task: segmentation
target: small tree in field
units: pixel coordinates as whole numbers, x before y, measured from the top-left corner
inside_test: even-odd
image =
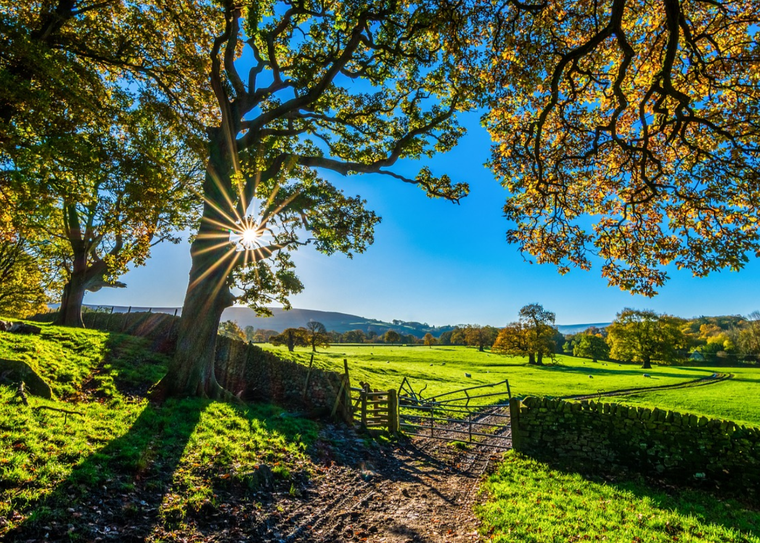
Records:
[[[575,338],[572,350],[573,356],[592,359],[592,362],[597,362],[598,359],[606,359],[609,355],[610,349],[608,344],[599,336],[588,334],[580,334]]]
[[[608,328],[608,336],[607,341],[610,346],[610,356],[617,360],[632,362],[640,362],[643,369],[650,369],[653,360],[671,363],[680,360],[679,351],[686,346],[686,339],[681,329],[682,320],[671,316],[658,314],[650,310],[636,310],[627,308],[618,314],[615,320]]]
[[[308,342],[314,352],[318,346],[326,348],[330,346],[330,337],[325,327],[322,323],[311,320],[307,325]]]
[[[437,341],[435,337],[430,333],[426,333],[423,339],[424,343],[424,345],[431,347],[437,343]]]
[[[282,345],[286,345],[289,352],[293,352],[296,346],[307,346],[310,344],[307,330],[303,328],[288,328],[280,334],[269,337],[269,342],[273,345],[277,346]]]
[[[554,313],[548,311],[538,304],[531,304],[521,308],[519,321],[511,323],[499,332],[492,350],[498,353],[510,356],[527,356],[529,364],[542,365],[544,356],[554,359],[556,350],[556,344],[554,338],[557,330],[553,327],[555,317]]]
[[[384,341],[387,343],[396,343],[400,342],[401,338],[400,334],[397,332],[393,330],[388,330],[384,335]]]
[[[498,334],[498,330],[490,326],[470,325],[464,328],[464,340],[467,345],[476,346],[479,352],[484,352],[485,348],[492,346]]]

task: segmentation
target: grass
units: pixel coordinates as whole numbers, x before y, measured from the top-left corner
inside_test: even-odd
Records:
[[[147,341],[129,336],[45,325],[40,336],[22,336],[0,332],[0,357],[24,359],[50,383],[57,399],[50,401],[32,397],[32,407],[22,406],[11,387],[0,385],[0,539],[20,534],[35,536],[52,530],[53,539],[94,540],[90,526],[103,526],[106,522],[143,524],[133,535],[136,539],[155,538],[150,531],[191,533],[194,519],[209,518],[238,500],[254,504],[274,488],[298,496],[299,482],[310,475],[309,448],[317,440],[317,423],[283,415],[282,409],[269,405],[234,405],[198,399],[169,401],[160,407],[148,404],[144,393],[165,374],[167,357],[150,351]],[[642,483],[608,483],[558,471],[511,452],[485,487],[490,500],[479,507],[485,534],[495,541],[708,541],[760,543],[759,514],[740,505],[686,490],[677,497],[653,490]],[[342,372],[344,359],[348,360],[353,384],[366,380],[375,388],[397,388],[405,375],[417,390],[427,383],[426,398],[466,386],[509,380],[513,395],[562,396],[637,387],[680,383],[714,373],[712,368],[657,367],[646,373],[633,365],[601,364],[571,357],[559,357],[557,366],[533,367],[521,361],[462,347],[398,347],[337,345],[316,355],[315,366]],[[608,400],[650,405],[760,424],[760,406],[753,404],[760,370],[731,369],[737,378],[716,385],[656,392]],[[307,364],[311,354],[306,348],[293,352],[266,346],[279,355]],[[69,415],[33,407],[57,407],[76,411],[81,415]],[[465,445],[454,441],[448,445],[457,449]],[[94,516],[111,512],[113,518]]]
[[[416,392],[426,385],[423,395],[428,398],[463,387],[509,380],[511,391],[514,396],[536,395],[558,397],[633,388],[672,385],[710,376],[717,370],[710,368],[660,366],[644,371],[637,365],[612,363],[593,363],[589,360],[567,356],[557,356],[557,363],[539,367],[527,365],[524,359],[509,358],[468,347],[394,347],[371,345],[337,345],[318,351],[314,366],[342,372],[344,358],[348,361],[352,383],[369,382],[373,388],[386,389],[399,387],[403,378],[408,376]],[[737,374],[737,379],[710,386],[644,393],[638,396],[611,397],[605,400],[627,403],[639,402],[654,406],[663,398],[663,408],[681,410],[760,425],[760,404],[753,401],[760,378],[760,369],[729,370]],[[307,365],[312,352],[305,348],[289,353],[285,347],[264,346],[264,348]]]
[[[145,506],[158,513],[158,523],[167,526],[181,525],[189,515],[213,510],[218,496],[226,493],[244,499],[264,487],[279,486],[287,490],[300,477],[309,477],[308,448],[316,439],[318,427],[313,421],[280,416],[284,411],[271,405],[235,405],[198,399],[169,401],[160,407],[149,404],[143,394],[165,374],[167,358],[150,351],[148,343],[140,338],[87,330],[74,330],[45,325],[40,336],[22,336],[0,332],[0,357],[20,358],[28,362],[50,383],[58,399],[49,401],[31,396],[29,408],[19,402],[12,387],[0,385],[0,521],[0,539],[17,527],[34,531],[36,526],[74,525],[70,535],[79,534],[88,540],[87,515],[72,517],[72,510],[88,511],[92,504],[119,498],[117,512],[138,514]],[[80,415],[70,415],[34,407],[46,406],[76,411]]]
[[[671,542],[760,543],[760,514],[736,502],[723,500],[701,492],[683,490],[672,494],[654,490],[643,483],[627,481],[615,483],[589,479],[577,474],[559,471],[514,452],[508,452],[496,473],[490,476],[483,488],[488,500],[476,507],[476,512],[482,521],[481,532],[490,541],[498,543],[560,543],[582,541],[606,541],[612,543]]]
[[[760,387],[760,368],[717,368],[709,371],[722,372],[730,372],[735,377],[712,385],[660,391],[648,391],[644,393],[615,398],[611,397],[604,400],[646,407],[655,407],[715,418],[732,420],[740,424],[760,426],[760,405],[757,400]]]

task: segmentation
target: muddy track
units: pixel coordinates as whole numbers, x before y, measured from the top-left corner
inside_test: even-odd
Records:
[[[325,467],[324,472],[313,478],[306,493],[298,499],[284,499],[264,518],[259,519],[263,529],[262,540],[274,542],[312,542],[317,543],[359,541],[398,543],[474,542],[479,540],[473,506],[478,497],[479,484],[483,476],[510,444],[508,427],[501,427],[475,445],[451,446],[462,438],[451,430],[465,428],[467,423],[455,423],[450,426],[436,427],[436,435],[442,439],[416,438],[381,447],[370,445],[352,430],[336,426],[327,428],[325,437],[338,442],[343,450],[351,451],[352,457],[348,463],[333,463]],[[507,419],[493,416],[495,412],[485,412],[476,417],[477,422],[503,424]]]
[[[567,400],[577,400],[594,399],[611,396],[622,396],[650,392],[655,392],[665,390],[688,388],[713,385],[734,378],[733,374],[723,374],[721,373],[714,376],[702,378],[682,383],[649,387],[643,387],[624,389],[605,392],[601,392],[594,394],[566,396],[560,397],[560,399]]]

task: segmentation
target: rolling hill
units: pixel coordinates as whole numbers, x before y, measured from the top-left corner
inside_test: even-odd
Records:
[[[311,320],[321,322],[328,330],[343,333],[352,330],[362,330],[365,334],[372,331],[380,335],[391,329],[403,334],[411,334],[421,338],[428,332],[437,337],[447,331],[454,329],[456,325],[433,326],[423,323],[396,320],[389,322],[344,313],[296,308],[286,311],[280,308],[272,308],[273,317],[260,317],[248,307],[231,307],[224,312],[222,320],[233,320],[242,328],[250,325],[258,329],[268,329],[280,332],[289,327],[304,327]],[[172,314],[182,312],[177,308],[156,308],[113,306],[113,311],[118,313],[130,311],[148,311]],[[589,324],[556,325],[562,334],[574,334],[593,326],[601,328],[606,326],[610,323],[593,323]],[[86,306],[91,309],[100,308],[110,310],[112,306]],[[498,324],[498,328],[504,325]]]

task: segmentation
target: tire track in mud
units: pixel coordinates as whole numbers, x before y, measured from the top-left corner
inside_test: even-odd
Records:
[[[499,427],[494,434],[462,449],[449,445],[462,435],[451,431],[466,428],[467,422],[436,427],[436,434],[444,440],[417,437],[381,447],[369,446],[359,456],[364,456],[352,466],[332,464],[313,480],[307,496],[299,500],[284,500],[290,506],[264,520],[269,527],[263,541],[282,543],[308,542],[318,543],[360,541],[383,543],[461,543],[479,541],[473,508],[482,477],[510,443],[508,427]],[[335,427],[331,431],[342,433],[341,439],[348,448],[364,443],[352,430]],[[503,426],[507,419],[492,415],[505,413],[501,410],[483,413],[473,420],[484,423],[497,422]]]

